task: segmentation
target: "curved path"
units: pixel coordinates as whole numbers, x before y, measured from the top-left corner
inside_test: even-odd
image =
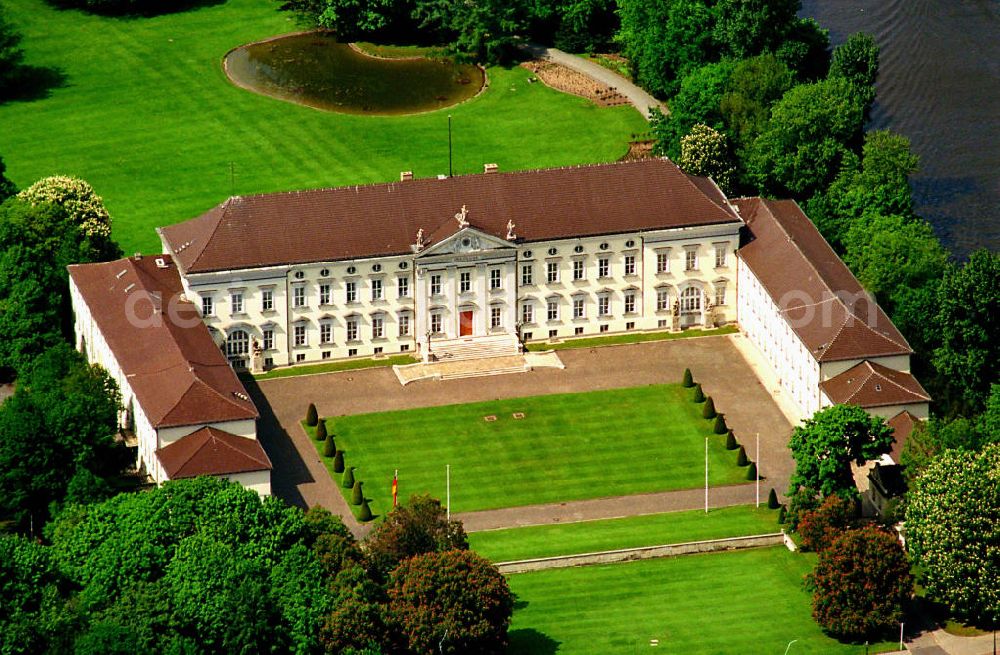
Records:
[[[650,116],[650,110],[656,108],[665,114],[669,113],[666,106],[646,91],[624,77],[600,65],[585,59],[554,48],[548,47],[533,43],[528,43],[522,46],[522,50],[539,59],[546,59],[582,74],[606,86],[613,87],[621,94],[627,98],[643,117],[649,120]]]

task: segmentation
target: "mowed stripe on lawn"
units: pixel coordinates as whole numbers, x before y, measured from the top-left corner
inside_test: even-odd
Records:
[[[421,492],[445,499],[445,466],[450,464],[452,510],[458,512],[699,487],[704,483],[705,437],[709,437],[710,485],[726,485],[745,481],[746,469],[735,467],[736,452],[724,450],[724,437],[711,433],[712,422],[700,417],[701,405],[690,402],[690,391],[676,385],[653,385],[644,387],[573,394],[562,394],[334,418],[327,422],[349,466],[354,466],[377,515],[388,509],[390,483],[395,469],[399,471],[401,498]],[[513,419],[514,412],[524,413],[524,419]],[[486,422],[485,416],[497,416],[496,422]]]

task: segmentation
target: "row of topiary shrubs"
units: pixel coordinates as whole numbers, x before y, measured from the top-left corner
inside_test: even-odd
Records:
[[[314,404],[310,403],[307,410],[305,422],[307,426],[315,428],[315,440],[323,442],[322,455],[327,458],[333,457],[333,472],[342,475],[341,482],[344,489],[351,489],[351,504],[359,507],[356,516],[361,521],[369,521],[374,517],[363,491],[363,482],[355,477],[355,466],[345,468],[344,452],[336,448],[334,434],[328,433],[325,419],[321,421]]]

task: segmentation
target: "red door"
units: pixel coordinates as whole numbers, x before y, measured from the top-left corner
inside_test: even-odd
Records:
[[[460,314],[460,336],[471,336],[473,333],[473,311],[462,311]]]

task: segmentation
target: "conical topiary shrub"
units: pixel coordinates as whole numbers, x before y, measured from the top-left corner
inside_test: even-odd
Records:
[[[784,505],[781,505],[778,513],[778,517],[777,521],[779,525],[784,524],[786,520],[786,509]]]
[[[738,443],[732,430],[729,430],[727,434],[726,443],[726,450],[734,450],[738,447]]]
[[[359,480],[354,482],[352,493],[352,497],[351,501],[353,505],[361,505],[364,500],[364,496],[362,488],[362,481]]]
[[[745,448],[741,445],[738,452],[737,459],[737,466],[743,467],[748,465],[750,463],[747,457],[746,453]]]
[[[334,459],[333,465],[333,469],[335,473],[344,473],[344,460],[343,451],[338,450],[335,454]]]
[[[701,403],[705,401],[705,397],[700,384],[696,384],[694,387],[694,390],[692,398],[693,402],[697,403]]]
[[[774,509],[778,509],[780,505],[778,501],[775,489],[771,488],[769,493],[768,500],[768,508],[773,510]]]
[[[323,454],[324,457],[333,457],[336,453],[336,448],[334,439],[333,435],[328,435],[324,441]]]
[[[316,427],[318,420],[318,414],[315,405],[312,403],[310,403],[307,410],[306,417],[306,424],[311,427]]]
[[[716,414],[715,421],[713,429],[714,433],[719,435],[726,434],[728,430],[728,427],[722,414]]]
[[[325,420],[320,420],[316,426],[315,437],[317,441],[324,441],[328,435]]]
[[[372,512],[370,508],[367,500],[365,498],[362,502],[359,510],[357,516],[358,520],[364,522],[372,520],[373,516]]]
[[[355,480],[354,476],[353,471],[355,467],[351,466],[345,470],[342,483],[344,488],[346,489],[353,488]]]
[[[747,472],[746,479],[752,481],[757,479],[757,467],[755,462],[750,462]]]
[[[692,375],[690,369],[686,368],[683,373],[682,386],[688,388],[694,386],[693,376]]]
[[[703,406],[702,411],[702,417],[706,419],[711,419],[715,418],[717,414],[712,397],[709,396],[706,400]]]

